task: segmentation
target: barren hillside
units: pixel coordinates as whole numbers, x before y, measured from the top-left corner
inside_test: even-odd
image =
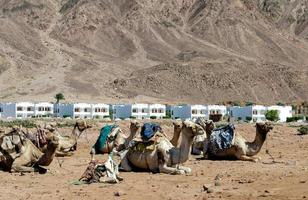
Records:
[[[63,92],[68,101],[106,101],[110,102],[139,101],[181,102],[194,103],[217,102],[237,100],[264,103],[289,102],[308,99],[308,0],[290,1],[286,0],[154,0],[5,0],[0,0],[0,101],[21,100],[52,100],[54,93]]]

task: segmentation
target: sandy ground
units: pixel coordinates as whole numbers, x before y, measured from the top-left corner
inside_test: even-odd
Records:
[[[27,174],[23,175],[0,172],[0,179],[2,182],[0,189],[0,199],[58,199],[62,200],[73,199],[149,199],[241,199],[301,199],[308,198],[308,136],[300,137],[296,135],[296,128],[287,127],[286,125],[276,125],[274,129],[270,134],[259,155],[262,159],[260,163],[256,163],[237,161],[220,161],[198,160],[196,156],[192,156],[184,165],[192,168],[192,173],[189,175],[175,175],[144,173],[120,173],[124,177],[124,181],[115,185],[111,185],[99,183],[95,184],[77,186],[70,183],[78,179],[84,171],[90,158],[89,153],[90,146],[93,144],[98,134],[98,127],[92,128],[80,139],[78,151],[72,157],[55,159],[53,163],[49,166],[50,171],[45,175],[33,174]],[[248,139],[253,140],[255,133],[255,128],[249,124],[241,124],[237,126],[237,131],[243,135]],[[170,122],[165,122],[162,126],[171,139],[172,133],[172,127]],[[270,152],[278,163],[273,164],[269,155],[265,153],[266,145]],[[128,131],[128,124],[125,122],[120,124],[124,131]],[[211,194],[204,191],[203,186],[210,187],[213,191]],[[68,133],[69,129],[61,130]],[[117,197],[115,193],[121,194]],[[59,163],[63,162],[60,168]]]

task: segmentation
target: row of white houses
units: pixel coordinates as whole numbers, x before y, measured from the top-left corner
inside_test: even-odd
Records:
[[[111,117],[114,119],[121,119],[134,118],[138,119],[165,118],[168,112],[171,119],[195,119],[198,117],[203,117],[207,119],[221,119],[226,116],[231,121],[250,121],[257,122],[266,120],[265,115],[268,110],[277,110],[279,114],[279,122],[285,122],[288,117],[292,117],[292,106],[268,106],[256,105],[241,107],[235,106],[227,107],[223,105],[182,105],[168,106],[161,104],[141,104],[137,103],[133,104],[117,104],[113,105],[96,103],[65,103],[55,104],[47,102],[32,103],[30,102],[19,102],[17,103],[0,103],[0,118],[15,118],[20,119],[38,117],[57,117],[64,118],[68,117],[76,119],[77,118],[104,118]]]

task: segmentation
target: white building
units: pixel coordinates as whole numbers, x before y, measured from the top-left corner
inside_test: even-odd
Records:
[[[267,107],[266,106],[258,105],[250,105],[252,106],[247,106],[243,107],[235,106],[230,108],[230,116],[232,120],[236,120],[251,121],[255,122],[264,121],[266,120],[265,115],[267,111]]]
[[[287,118],[292,117],[292,107],[290,106],[280,106],[276,105],[274,106],[270,106],[266,109],[271,110],[277,110],[279,115],[279,122],[286,122],[287,120]]]
[[[266,117],[265,116],[267,111],[270,110],[278,110],[279,116],[279,122],[285,122],[287,118],[288,117],[292,117],[292,107],[290,106],[270,106],[268,107],[260,105],[251,105],[253,106],[240,107],[238,106],[230,107],[230,116],[232,120],[236,120],[251,121],[255,122],[266,121]]]
[[[37,117],[52,117],[54,113],[54,105],[53,103],[45,102],[41,102],[39,103],[35,103],[34,106],[34,116]]]
[[[69,103],[67,104],[55,104],[54,108],[54,112],[56,117],[69,117],[75,119],[80,118],[84,119],[95,118],[101,118],[108,117],[109,115],[109,105],[105,104],[99,104],[79,103]]]
[[[161,119],[165,117],[166,117],[166,105],[160,104],[150,104],[149,107],[149,114],[150,118],[154,118]]]
[[[153,115],[154,116],[159,116],[166,112],[165,111],[165,107],[163,111],[161,106],[157,105],[150,106],[149,104],[118,104],[113,106],[113,114],[115,119],[124,119],[128,118],[145,119],[149,119],[152,113]],[[163,112],[163,113],[155,113],[159,111],[159,110]],[[152,112],[153,110],[153,114]]]
[[[34,103],[26,102],[21,102],[17,103],[5,103],[1,104],[2,110],[1,117],[4,118],[19,118],[17,119],[26,118],[30,118],[35,116],[34,107]]]
[[[175,106],[171,106],[171,118],[174,119],[183,119],[181,120],[190,119],[195,119],[199,117],[203,117],[206,118],[208,117],[207,106],[203,105],[179,105]]]

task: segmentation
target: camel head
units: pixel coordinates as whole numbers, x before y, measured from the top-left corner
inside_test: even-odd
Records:
[[[92,125],[88,124],[87,123],[85,120],[77,120],[75,126],[76,127],[77,127],[80,132],[82,132],[87,129],[92,128]]]
[[[199,124],[206,132],[208,137],[210,135],[215,127],[215,125],[213,121],[211,120],[207,120],[204,118],[199,117],[198,119],[197,117],[196,123]]]
[[[180,121],[175,121],[173,122],[174,130],[178,132],[179,131],[182,129],[182,122]]]
[[[205,131],[202,126],[191,121],[187,121],[189,120],[183,122],[182,130],[182,133],[188,133],[192,134],[189,136],[193,138],[194,136],[201,135],[205,134]]]
[[[259,134],[265,138],[266,138],[266,136],[270,131],[271,130],[273,129],[273,125],[268,122],[259,122],[261,123],[256,123],[256,129]]]
[[[131,120],[130,127],[131,132],[137,132],[138,130],[141,126],[141,124],[137,121],[133,120],[132,122]]]
[[[50,145],[55,148],[58,147],[59,143],[59,139],[54,133],[50,132],[49,131],[46,135],[46,139],[48,143],[48,145]]]

